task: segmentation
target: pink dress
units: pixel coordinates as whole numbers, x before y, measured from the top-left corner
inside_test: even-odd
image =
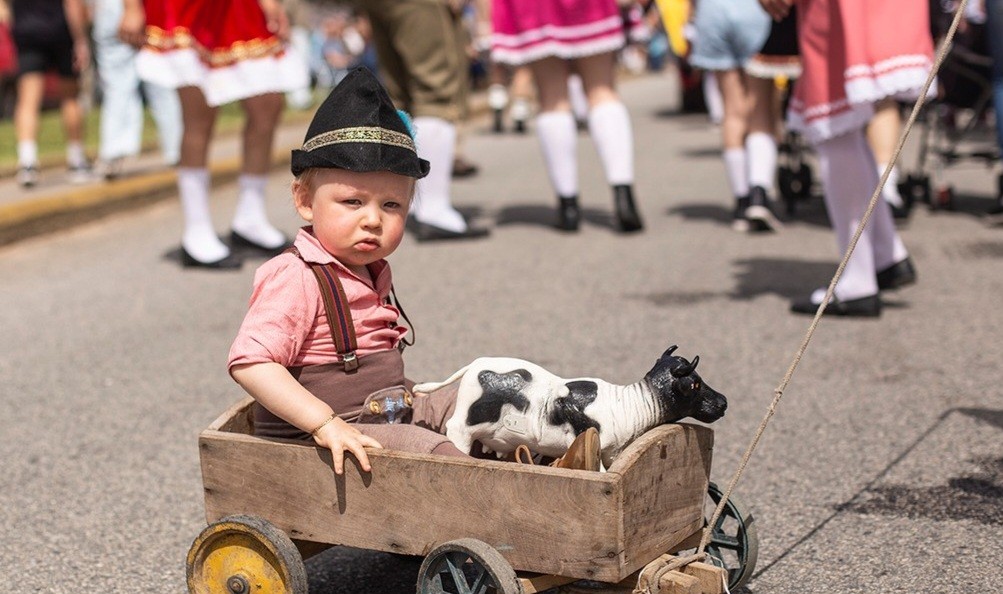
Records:
[[[873,103],[885,98],[916,99],[933,65],[933,43],[930,31],[928,3],[915,0],[803,0],[798,5],[798,31],[803,73],[795,87],[788,116],[791,127],[805,135],[808,141],[814,144],[865,126],[873,115]]]
[[[492,0],[492,22],[493,28],[491,56],[493,60],[512,65],[521,65],[549,57],[571,59],[620,50],[626,41],[623,22],[616,0]]]

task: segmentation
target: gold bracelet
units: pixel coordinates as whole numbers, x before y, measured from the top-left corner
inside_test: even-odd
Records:
[[[336,414],[332,412],[332,414],[320,424],[310,432],[310,436],[316,436],[317,432],[337,418]]]

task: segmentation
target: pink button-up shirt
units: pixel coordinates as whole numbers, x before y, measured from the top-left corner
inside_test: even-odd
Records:
[[[248,311],[230,350],[228,368],[242,364],[262,362],[276,362],[287,367],[332,363],[338,360],[336,348],[328,322],[318,282],[311,269],[304,261],[323,264],[334,263],[348,300],[358,345],[357,356],[362,356],[394,348],[408,330],[396,323],[401,312],[387,302],[392,280],[389,264],[383,259],[369,266],[373,279],[372,284],[360,278],[328,253],[313,234],[311,227],[303,227],[296,236],[295,245],[303,259],[289,253],[272,258],[257,269]]]

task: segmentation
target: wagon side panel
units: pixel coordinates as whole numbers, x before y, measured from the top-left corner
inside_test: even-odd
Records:
[[[267,519],[295,539],[417,555],[426,554],[435,544],[462,537],[478,538],[496,548],[519,570],[611,581],[617,581],[623,562],[620,538],[618,476],[477,460],[452,460],[441,457],[380,450],[369,452],[374,472],[363,475],[351,462],[342,476],[334,475],[328,450],[230,433],[206,430],[200,439],[207,520],[211,522],[233,513],[251,514]]]
[[[624,561],[621,578],[629,575],[703,527],[703,513],[707,492],[713,444],[713,433],[709,428],[693,425],[678,424],[662,426],[642,436],[643,443],[625,453],[633,456],[621,466],[615,463],[611,471],[620,470],[623,502],[623,536],[625,544]]]

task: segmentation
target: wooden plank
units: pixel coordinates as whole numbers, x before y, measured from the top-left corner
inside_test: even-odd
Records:
[[[688,424],[671,424],[658,427],[643,435],[624,453],[627,457],[622,460],[618,459],[610,468],[610,474],[619,473],[623,477],[620,485],[623,510],[622,540],[625,544],[622,573],[615,582],[640,568],[702,528],[713,444],[713,431],[706,427]]]
[[[247,396],[233,405],[210,424],[208,430],[248,434],[252,434],[251,412],[251,408],[254,402],[253,397]]]
[[[726,569],[702,562],[693,562],[681,568],[681,572],[699,579],[702,594],[724,594],[724,585],[727,579],[727,571]]]
[[[701,581],[697,578],[678,571],[674,570],[666,573],[659,579],[658,590],[658,594],[701,594]]]
[[[574,582],[577,579],[549,574],[520,573],[518,579],[522,587],[523,594],[535,594]]]
[[[352,462],[343,476],[333,474],[329,451],[292,442],[207,430],[199,437],[207,518],[210,523],[228,514],[246,513],[267,519],[295,539],[422,556],[437,544],[460,537],[476,537],[497,549],[518,570],[614,582],[622,578],[622,543],[619,532],[618,475],[522,465],[492,461],[457,459],[385,450],[370,450],[373,473],[363,475]]]

